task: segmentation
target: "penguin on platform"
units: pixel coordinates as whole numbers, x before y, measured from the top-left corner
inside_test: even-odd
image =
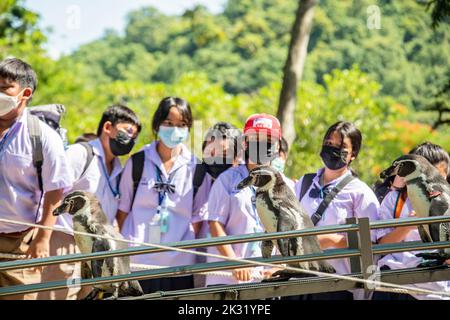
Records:
[[[270,233],[305,229],[306,228],[313,228],[314,226],[308,214],[301,206],[294,194],[284,181],[282,175],[276,170],[269,166],[260,166],[250,171],[249,176],[243,180],[238,184],[237,189],[240,190],[252,186],[256,187],[256,207],[258,215],[266,231]],[[274,245],[278,248],[282,256],[292,256],[318,253],[322,252],[318,240],[316,236],[307,236],[294,238],[262,241],[262,254],[264,258],[270,258]],[[289,264],[289,266],[305,269],[331,273],[335,272],[334,268],[324,261],[309,261]],[[288,279],[294,276],[305,277],[304,273],[297,273],[287,270],[281,270],[273,274],[273,279],[268,280],[283,280]]]
[[[403,177],[406,183],[408,197],[418,217],[445,216],[450,215],[450,186],[435,167],[425,158],[418,155],[409,154],[400,157],[394,161],[392,165],[381,173],[380,177],[384,178],[395,175]],[[418,227],[420,236],[423,242],[450,241],[450,236],[449,223],[437,223],[429,225],[422,225]],[[441,249],[438,253],[422,253],[417,255],[426,259],[436,259],[440,265],[446,260],[450,259],[450,248]]]
[[[98,201],[94,195],[88,192],[74,191],[66,196],[60,206],[53,211],[53,215],[57,216],[64,213],[70,213],[73,217],[73,225],[75,231],[123,239],[122,235],[110,224]],[[107,277],[125,274],[130,274],[130,259],[127,255],[123,257],[114,257],[82,262],[82,278],[87,279],[101,277]],[[119,297],[136,296],[144,295],[138,281],[125,281],[127,282],[102,284],[94,285],[94,290],[84,299],[88,300],[101,299],[105,293],[110,295],[113,300]],[[74,234],[74,238],[77,245],[83,254],[105,251],[124,249],[128,247],[126,243],[117,241]]]

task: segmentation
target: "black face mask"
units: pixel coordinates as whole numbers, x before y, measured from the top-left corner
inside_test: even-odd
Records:
[[[269,163],[273,160],[278,156],[278,152],[275,150],[277,145],[270,142],[264,141],[261,142],[257,141],[251,141],[246,143],[245,155],[245,159],[246,163],[250,162],[260,165]]]
[[[129,135],[122,131],[119,131],[114,139],[112,138],[109,139],[110,149],[114,156],[120,156],[125,155],[130,153],[134,146],[135,142],[136,141],[129,136]]]
[[[346,158],[348,154],[348,152],[341,149],[337,147],[324,145],[320,154],[321,157],[326,167],[331,170],[337,170],[341,169],[347,165]]]
[[[205,166],[206,164],[206,169],[213,179],[217,179],[218,176],[222,173],[233,166],[233,159],[224,157],[211,157],[209,158],[205,158],[204,161]]]

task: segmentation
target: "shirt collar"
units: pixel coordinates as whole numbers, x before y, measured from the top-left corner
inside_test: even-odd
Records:
[[[351,173],[351,171],[349,168],[346,173],[339,177],[327,183],[327,186],[337,185],[338,183]],[[322,168],[318,170],[315,177],[314,177],[313,181],[316,185],[320,187],[320,178],[324,172],[325,168]]]
[[[173,166],[169,173],[166,173],[165,169],[162,163],[162,161],[157,151],[157,147],[158,141],[154,141],[149,147],[146,153],[146,157],[155,165],[159,168],[164,175],[169,175],[177,170],[181,167],[187,164],[194,163],[195,161],[194,157],[187,147],[183,144],[181,144],[181,154],[177,157]]]
[[[102,161],[104,166],[105,164],[106,166],[105,153],[103,147],[99,138],[98,138],[89,142],[93,149],[94,154],[100,158],[100,161]],[[122,166],[120,161],[118,157],[115,157],[113,161],[113,169],[110,177],[114,177],[118,175],[122,170]]]

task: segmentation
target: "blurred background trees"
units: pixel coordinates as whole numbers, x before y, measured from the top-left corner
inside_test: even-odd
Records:
[[[204,128],[220,120],[230,121],[239,128],[250,114],[261,111],[276,114],[283,70],[298,2],[286,0],[228,0],[222,14],[212,14],[201,5],[178,16],[168,16],[151,7],[130,12],[123,35],[109,30],[101,39],[82,46],[72,53],[57,60],[51,59],[42,47],[49,31],[38,29],[39,16],[23,8],[23,0],[3,0],[0,5],[0,57],[17,56],[32,64],[38,73],[40,82],[33,103],[61,103],[66,105],[68,112],[65,122],[71,142],[81,133],[95,131],[100,115],[107,106],[117,102],[125,102],[142,117],[146,129],[139,139],[138,148],[151,140],[150,126],[151,116],[161,98],[170,95],[182,96],[191,103],[196,119],[204,121]],[[326,127],[339,120],[355,121],[363,133],[363,150],[354,165],[361,178],[372,184],[377,174],[395,158],[426,139],[450,149],[450,126],[444,124],[433,129],[437,114],[427,109],[437,100],[436,95],[450,79],[450,49],[448,17],[442,17],[438,28],[432,29],[432,8],[427,11],[421,1],[378,0],[381,16],[381,29],[367,28],[368,8],[374,1],[345,1],[321,0],[316,7],[302,83],[298,90],[297,112],[295,116],[296,134],[289,160],[288,173],[293,179],[322,165],[318,154]],[[198,146],[192,148],[198,153]]]

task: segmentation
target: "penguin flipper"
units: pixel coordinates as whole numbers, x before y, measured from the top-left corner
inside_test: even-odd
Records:
[[[93,277],[91,269],[85,260],[81,264],[81,278],[84,279],[91,279]]]
[[[274,245],[272,240],[264,240],[266,241],[262,241],[262,257],[266,259],[271,257]]]
[[[419,234],[422,241],[422,242],[426,243],[430,243],[433,242],[432,238],[430,236],[423,225],[419,225],[418,228]]]
[[[103,273],[102,268],[104,264],[109,259],[99,259],[97,260],[92,260],[91,264],[92,266],[92,273],[93,277],[102,277]],[[92,252],[96,252],[109,251],[111,248],[109,243],[108,240],[102,239],[95,239],[93,243],[92,250]]]
[[[297,249],[297,240],[296,238],[293,238],[289,239],[279,239],[277,240],[278,248],[282,256],[291,256],[296,255]],[[293,223],[293,221],[289,220],[285,217],[281,216],[278,221],[277,230],[278,232],[291,231],[296,229]],[[291,240],[295,240],[295,244],[291,241]]]

